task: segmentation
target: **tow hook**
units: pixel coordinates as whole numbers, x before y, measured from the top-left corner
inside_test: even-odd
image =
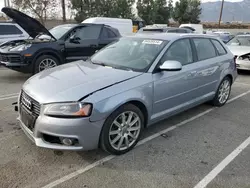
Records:
[[[18,111],[18,109],[17,102],[15,102],[11,104],[14,105],[14,109],[17,113]]]

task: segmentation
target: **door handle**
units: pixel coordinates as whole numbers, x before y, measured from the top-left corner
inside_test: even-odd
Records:
[[[188,77],[190,77],[194,76],[197,72],[198,71],[191,71],[188,75]]]

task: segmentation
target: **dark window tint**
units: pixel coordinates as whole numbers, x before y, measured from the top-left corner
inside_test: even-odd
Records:
[[[199,61],[215,57],[216,55],[216,51],[212,43],[209,39],[199,38],[195,39],[192,40],[194,41],[197,52],[198,59]]]
[[[98,39],[100,34],[101,27],[97,26],[84,26],[86,27],[79,28],[76,32],[74,36],[74,38],[79,38],[80,40],[93,39]]]
[[[214,45],[217,50],[217,52],[220,54],[218,55],[223,55],[227,53],[225,49],[220,42],[216,40],[212,40],[212,41]]]
[[[182,39],[177,41],[172,44],[164,55],[162,59],[161,58],[161,63],[168,60],[174,60],[178,61],[182,63],[182,65],[185,65],[193,62],[193,58],[191,45],[189,39]]]
[[[15,35],[22,34],[22,31],[18,29],[15,25],[0,25],[0,35]]]
[[[168,30],[167,33],[177,33],[177,30],[175,29],[170,29],[172,30]]]
[[[179,29],[178,28],[177,33],[187,33],[187,31],[183,29]]]
[[[104,27],[102,31],[101,37],[104,39],[109,38],[116,38],[116,37],[115,33],[108,28]]]

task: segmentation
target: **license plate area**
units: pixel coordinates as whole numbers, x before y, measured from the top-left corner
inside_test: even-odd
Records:
[[[22,121],[25,126],[33,132],[33,131],[35,124],[36,119],[34,115],[31,114],[33,113],[28,112],[23,105],[21,105],[20,112],[21,121]]]

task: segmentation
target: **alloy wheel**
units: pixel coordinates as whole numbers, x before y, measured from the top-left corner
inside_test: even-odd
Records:
[[[57,64],[53,59],[49,59],[47,58],[43,60],[42,60],[39,65],[39,72],[40,72],[47,69],[52,68],[57,66]]]
[[[112,147],[116,150],[122,151],[127,149],[131,147],[137,140],[140,134],[141,128],[141,120],[138,114],[129,110],[118,115],[115,119],[110,127],[109,134],[109,142]]]
[[[218,99],[221,104],[225,103],[229,97],[230,93],[230,86],[231,88],[230,83],[231,82],[227,79],[225,79],[222,83],[219,89]]]

